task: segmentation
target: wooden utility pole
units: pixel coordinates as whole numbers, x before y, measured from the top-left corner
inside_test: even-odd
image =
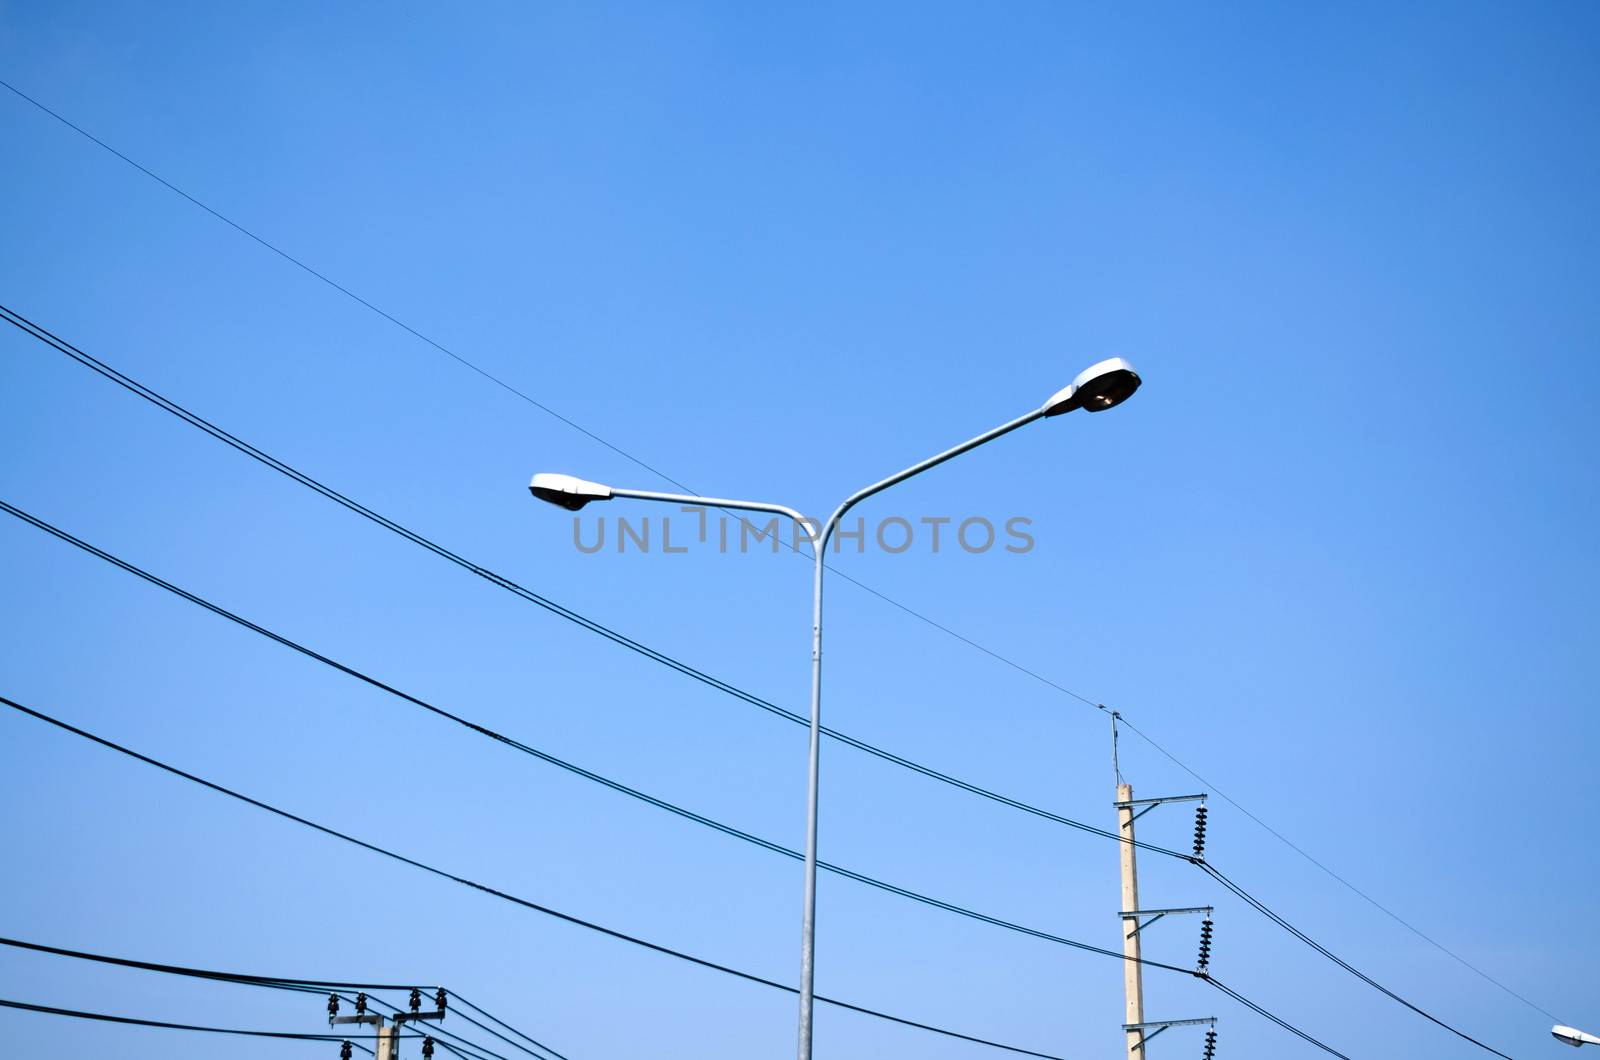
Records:
[[[1121,909],[1127,911],[1140,910],[1138,889],[1134,827],[1134,808],[1130,805],[1133,795],[1131,784],[1120,783],[1117,787],[1121,881]],[[1142,1025],[1144,1021],[1141,952],[1141,937],[1137,920],[1132,924],[1122,921],[1124,964],[1125,1004],[1125,1025]],[[1144,1029],[1126,1030],[1127,1060],[1143,1060]]]

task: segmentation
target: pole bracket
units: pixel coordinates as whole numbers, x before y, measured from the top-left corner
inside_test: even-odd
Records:
[[[1118,801],[1114,802],[1113,806],[1118,809],[1128,809],[1139,808],[1126,823],[1130,825],[1135,821],[1158,806],[1167,803],[1193,801],[1205,801],[1209,796],[1205,793],[1198,794]]]
[[[1217,1021],[1216,1017],[1161,1021],[1154,1021],[1132,1024],[1123,1024],[1124,1032],[1140,1032],[1142,1040],[1132,1046],[1133,1051],[1141,1050],[1145,1044],[1160,1034],[1173,1027],[1205,1025],[1214,1026]]]
[[[1118,914],[1121,919],[1134,921],[1134,929],[1126,934],[1124,938],[1131,938],[1164,917],[1170,915],[1203,914],[1209,917],[1214,912],[1213,907],[1184,907],[1180,908],[1151,909],[1122,911]]]

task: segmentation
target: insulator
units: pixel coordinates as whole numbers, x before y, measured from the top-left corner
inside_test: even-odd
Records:
[[[339,1004],[340,1000],[338,994],[330,994],[328,999],[327,1010],[330,1018],[336,1016],[339,1010]]]
[[[1217,1035],[1215,1029],[1209,1029],[1206,1035],[1206,1041],[1204,1053],[1204,1060],[1213,1060],[1215,1055]]]
[[[352,1043],[347,1040],[342,1043],[340,1055],[341,1060],[351,1060],[352,1054]]]
[[[367,1010],[367,996],[363,991],[357,994],[355,1002],[355,1007],[357,1015],[365,1015]]]
[[[411,988],[409,1001],[411,1011],[416,1012],[420,1011],[421,1003],[421,991],[417,988]]]
[[[1203,803],[1196,808],[1193,849],[1195,858],[1203,858],[1206,834],[1207,808]]]
[[[1213,922],[1208,918],[1202,921],[1199,949],[1198,966],[1200,970],[1205,970],[1208,966],[1212,943]]]
[[[435,1001],[437,1010],[442,1013],[446,1010],[447,1004],[447,993],[444,988],[438,988],[435,997]]]
[[[425,1037],[423,1042],[421,1055],[426,1060],[430,1060],[434,1054],[434,1040],[430,1037]]]

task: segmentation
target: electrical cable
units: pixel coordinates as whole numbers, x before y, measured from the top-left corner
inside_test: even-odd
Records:
[[[1351,1058],[1276,1015],[1217,980],[1207,976],[1206,981],[1221,992],[1235,1001],[1261,1016],[1318,1048],[1342,1060],[1351,1060]]]
[[[502,734],[408,693],[264,627],[154,575],[0,499],[0,510],[234,623],[386,693],[546,763],[630,797],[742,841],[795,860],[803,860],[801,852],[655,797]],[[1123,953],[1030,927],[951,903],[829,862],[819,861],[818,866],[829,872],[926,905],[1021,934],[1119,960],[1132,959]],[[1187,856],[1163,847],[1138,845],[1188,861]],[[1149,965],[1188,974],[1190,970],[1147,960]]]
[[[634,640],[487,569],[401,525],[249,444],[134,380],[0,304],[0,318],[38,340],[226,444],[367,519],[506,590],[603,637],[740,700],[799,725],[809,727],[809,719]],[[825,726],[821,731],[831,738],[873,756],[992,801],[1068,827],[1124,842],[1118,833],[1066,817],[960,779]],[[1140,842],[1144,849],[1180,857],[1176,852]]]
[[[345,1035],[253,1030],[197,1025],[81,1011],[41,1005],[0,998],[0,1006],[13,1009],[81,1019],[158,1028],[250,1037],[324,1042],[331,1041],[341,1042],[346,1040]]]
[[[212,972],[214,970],[196,969],[168,964],[157,964],[147,961],[136,961],[126,958],[111,958],[105,954],[84,953],[86,951],[68,950],[59,946],[47,946],[42,943],[23,942],[12,938],[0,938],[0,945],[15,946],[24,950],[33,950],[39,953],[48,953],[69,958],[85,959],[85,961],[97,961],[103,964],[117,964],[117,966],[130,967],[176,975],[189,975],[189,977],[208,978],[221,978],[230,982],[247,983],[251,985],[278,986],[285,986],[291,990],[319,990],[325,986],[340,986],[346,990],[353,990],[358,987],[358,983],[331,983],[324,980],[288,980],[288,978],[279,978],[261,977],[261,975],[247,975],[236,972]],[[308,821],[281,810],[237,793],[228,789],[184,772],[144,755],[123,747],[90,733],[54,718],[38,712],[4,697],[0,697],[0,703],[33,717],[37,717],[38,721],[43,721],[86,739],[134,758],[168,772],[212,789],[244,801],[263,809],[307,826],[314,828],[358,845],[362,845],[368,849],[384,853],[389,857],[396,858],[419,868],[425,868],[432,873],[447,877],[457,882],[466,882],[466,884],[481,890],[490,890],[490,893],[496,893],[480,884],[468,881],[463,881],[457,877],[414,861],[391,852],[384,850],[340,833],[334,833],[333,829],[324,828],[313,821]],[[1188,969],[1184,969],[1148,959],[1136,958],[1129,958],[1142,964],[1173,972],[1179,972],[1197,978],[1201,978],[1234,999],[1263,1017],[1279,1025],[1318,1047],[1338,1057],[1345,1057],[1337,1050],[1332,1049],[1303,1031],[1297,1028],[1258,1004],[1215,980],[1208,975],[1203,975]],[[517,1034],[548,1054],[553,1054],[556,1060],[567,1060],[563,1056],[545,1044],[520,1031],[486,1011],[464,998],[458,994],[453,994],[454,1001],[459,1007],[463,1004],[484,1017],[489,1018],[513,1033]],[[540,1055],[529,1049],[524,1049],[508,1039],[503,1034],[499,1034],[491,1028],[482,1024],[458,1010],[457,1015],[473,1025],[507,1042],[532,1055]],[[397,1012],[401,1009],[392,1002],[379,998],[370,993],[370,1001],[377,1001],[384,1006]],[[382,986],[373,986],[372,990],[411,990],[410,986],[380,985]],[[501,1060],[505,1059],[481,1046],[475,1046],[474,1042],[466,1042],[471,1047],[475,1047]],[[513,901],[517,901],[518,905],[531,905],[518,898],[511,898],[507,895],[499,895],[499,897],[506,897]],[[595,927],[586,922],[574,921],[587,927]],[[565,919],[572,919],[564,914],[554,914]],[[610,934],[615,934],[609,929],[597,929]],[[700,964],[705,963],[695,958],[687,958]],[[540,911],[548,911],[540,906],[532,906]],[[642,943],[653,948],[659,948],[651,943]],[[679,954],[666,951],[674,956],[685,956],[685,954]],[[843,1004],[843,1002],[830,1001],[829,1004]],[[1012,1049],[1007,1046],[999,1046],[1003,1049]],[[740,972],[733,972],[737,975],[745,975]],[[822,1002],[827,999],[817,998]],[[1122,956],[1122,954],[1114,954],[1114,956]],[[758,982],[766,982],[766,980],[758,980]],[[784,988],[784,990],[792,990],[792,988]],[[992,1044],[992,1042],[984,1042],[984,1044]],[[628,942],[634,942],[631,937]],[[768,981],[768,985],[775,984]],[[1032,1055],[1043,1055],[1041,1054],[1028,1054]]]
[[[0,79],[0,85],[24,101],[249,239],[473,372],[662,480],[692,495],[698,495],[698,491],[558,412],[507,381],[469,360],[337,282],[325,274],[190,194],[10,83]],[[837,576],[911,616],[1028,675],[1070,695],[1076,694],[905,605],[844,572],[830,566]],[[719,509],[743,523],[748,521],[745,516]],[[797,551],[792,543],[785,543],[793,551]]]
[[[513,594],[670,669],[793,723],[810,727],[810,719],[745,690],[627,636],[465,558],[386,517],[231,434],[111,367],[5,306],[0,306],[0,318],[94,371],[241,452],[348,509]],[[1116,838],[1115,833],[1055,813],[942,772],[823,725],[822,733],[842,744],[984,798],[1063,825]]]
[[[406,985],[333,981],[252,975],[193,968],[97,954],[0,936],[0,945],[68,958],[172,975],[270,987],[304,988],[320,992],[324,990],[385,990],[406,991],[416,988],[414,984]]]
[[[790,858],[799,859],[801,853],[615,782],[463,718],[255,624],[100,549],[0,499],[0,509],[75,546],[232,621],[384,691],[530,755],[662,809]],[[1192,975],[1191,970],[1143,958],[1136,959],[1109,949],[1031,928],[936,899],[820,860],[818,866],[834,873],[919,902],[989,924],[1084,951]],[[1160,851],[1196,864],[1231,891],[1312,948],[1409,1009],[1470,1042],[1498,1055],[1502,1054],[1382,986],[1335,955],[1248,894],[1206,862],[1158,847]]]
[[[459,994],[453,994],[453,1000],[459,1005],[463,1005],[511,1033],[520,1037],[537,1047],[550,1053],[560,1060],[568,1060],[568,1058],[541,1042],[486,1011]]]
[[[524,1045],[509,1037],[496,1031],[492,1028],[468,1015],[457,1011],[456,1016],[524,1053],[538,1057],[542,1060],[568,1060],[563,1055],[548,1047],[540,1045],[537,1049]]]
[[[1203,862],[1199,862],[1199,867],[1228,890],[1309,947],[1352,975],[1406,1008],[1481,1049],[1506,1060],[1513,1060],[1509,1056],[1426,1011],[1348,963],[1278,914],[1215,868]]]
[[[739,979],[791,994],[799,993],[795,987],[635,936],[543,905],[444,870],[251,797],[150,757],[5,697],[0,697],[0,704],[180,778],[344,842],[528,910],[645,949]],[[882,1020],[959,1040],[1041,1060],[1061,1060],[1065,1058],[956,1031],[818,994],[815,1001]]]
[[[0,86],[76,133],[260,245],[481,376],[663,480],[693,495],[697,491],[562,415],[502,379],[471,362],[208,205],[10,83],[0,79]],[[1561,1018],[1454,952],[1321,862],[1230,796],[1221,791],[1129,722],[1129,727],[1186,772],[1207,784],[1216,794],[1315,867],[1422,940],[1505,993],[1559,1023]],[[907,606],[830,565],[837,576],[924,623],[1040,683],[1096,709],[1106,710],[1106,706],[1078,693]]]
[[[144,579],[269,638],[384,691],[526,753],[668,811],[791,858],[800,858],[798,852],[645,794],[502,735],[409,694],[255,624],[108,553],[0,499],[0,509]],[[1321,954],[1407,1008],[1472,1043],[1496,1055],[1505,1056],[1371,979],[1293,926],[1204,861],[1169,852],[1200,867],[1236,895]],[[1135,959],[1111,950],[1044,932],[933,898],[850,870],[819,861],[819,867],[880,889],[989,924],[1089,952],[1126,960]],[[1140,958],[1140,963],[1192,975],[1190,970]]]
[[[792,993],[793,988],[630,936],[479,884],[358,839],[234,791],[127,748],[0,695],[1,704],[124,755],[302,825],[452,881],[554,917],[674,957]],[[224,977],[235,981],[272,986],[285,985],[289,981],[134,961],[0,938],[0,943],[54,954],[204,978]],[[949,1031],[818,995],[817,1000],[864,1014],[1015,1053],[1052,1060],[1060,1058]],[[1249,999],[1203,974],[1141,958],[1128,958],[1160,969],[1181,972],[1207,981],[1253,1011],[1336,1056],[1344,1056]],[[463,1004],[562,1060],[563,1056],[458,995],[452,995],[458,1005]],[[288,989],[317,990],[318,981],[302,979]],[[457,1011],[457,1015],[492,1034],[492,1030]],[[385,1001],[386,1006],[398,1012],[398,1007]]]
[[[366,994],[369,1002],[375,1002],[398,1013],[404,1010],[374,992],[381,990],[407,991],[420,988],[398,985],[274,977],[201,969],[98,954],[0,936],[0,945],[45,954],[157,973],[242,985],[321,995],[329,990],[354,1005],[348,991],[359,990]],[[507,1060],[501,1054],[495,1053],[460,1035],[454,1035],[467,1047],[477,1050],[496,1060]],[[457,1016],[504,1040],[511,1041],[464,1013],[456,1012]],[[555,1060],[568,1059],[547,1049]],[[446,1035],[454,1033],[437,1027],[430,1028]],[[514,1042],[510,1042],[525,1052],[532,1052]]]
[[[440,351],[476,373],[510,392],[571,427],[575,429],[630,461],[663,479],[689,492],[694,492],[691,488],[676,480],[645,462],[560,414],[504,380],[455,353],[440,343],[417,330],[370,302],[290,254],[212,208],[166,180],[155,173],[86,131],[63,116],[50,109],[7,82],[0,80],[0,85],[11,91],[18,96],[67,126],[140,171],[203,210],[232,227],[265,248],[354,300],[415,337]],[[1218,796],[1223,798],[1291,848],[1342,884],[1407,928],[1417,934],[1426,941],[1445,952],[1454,959],[1486,979],[1488,981],[1525,1003],[1554,1018],[1558,1018],[1552,1013],[1507,987],[1464,959],[1450,951],[1435,940],[1420,931],[1383,906],[1370,896],[1361,891],[1348,881],[1344,879],[1300,848],[1248,810],[1224,793],[1217,791]],[[1001,662],[1018,670],[1088,705],[1094,706],[1100,709],[1105,709],[1102,705],[1058,684],[1027,668],[944,626],[875,590],[858,582],[841,573],[841,575],[879,598],[916,617],[932,625],[949,635],[957,638]],[[1308,943],[1326,954],[1338,963],[1403,1004],[1464,1038],[1469,1041],[1499,1055],[1503,1055],[1480,1042],[1444,1023],[1384,988],[1341,960],[1324,950],[1307,937],[1300,933],[1285,921],[1280,921],[1286,928]],[[906,760],[900,759],[896,756],[892,757],[886,752],[881,752],[877,749],[854,743],[848,738],[844,738],[840,734],[826,730],[827,734],[837,739],[842,739],[860,749],[879,754],[898,764],[909,766],[936,778],[949,782],[953,780],[918,767]],[[1158,750],[1192,775],[1206,783],[1199,775],[1173,756],[1131,723],[1127,722],[1128,726]],[[971,915],[968,911],[960,910],[942,903],[933,902],[918,895],[904,892],[909,896],[938,905],[943,908],[948,908]],[[1033,808],[1017,803],[1012,803],[1002,798],[998,801],[1008,802],[1016,808],[1028,810],[1032,812],[1040,812]],[[997,797],[992,794],[960,783],[969,790],[979,794],[984,794],[992,798]],[[852,874],[845,873],[866,882],[879,886],[878,882]],[[804,720],[791,712],[783,711],[785,715],[790,716],[793,720],[800,721]],[[1272,914],[1262,905],[1261,910],[1267,913],[1272,919],[1277,920],[1276,914]],[[1008,925],[1003,922],[990,920],[990,922],[999,923],[1005,926],[1016,928],[1016,925]],[[728,691],[733,690],[733,686],[728,686],[723,690]],[[1061,823],[1076,824],[1073,822],[1062,820]],[[1111,838],[1121,838],[1111,832]],[[398,524],[393,524],[391,528],[398,529]],[[498,580],[498,576],[494,576],[489,580]],[[556,610],[560,605],[555,605],[551,610]],[[740,698],[749,698],[747,693]],[[377,515],[375,513],[370,513],[369,517]],[[698,671],[691,676],[699,676]],[[1215,790],[1215,785],[1207,784]],[[556,612],[560,613],[566,609],[561,609]],[[666,661],[664,657],[657,661]],[[637,642],[630,642],[631,647]],[[325,489],[318,491],[328,493]],[[782,712],[782,707],[776,709]],[[1085,947],[1097,950],[1095,947]],[[547,606],[554,602],[547,602]],[[1099,951],[1109,953],[1112,951]],[[308,479],[307,484],[312,484]],[[419,538],[417,543],[422,543]],[[767,706],[767,704],[756,704]],[[364,514],[371,511],[367,510]]]
[[[1119,713],[1118,720],[1164,756],[1207,788],[1210,792],[1228,803],[1311,864],[1421,939],[1500,990],[1558,1023],[1562,1020],[1552,1012],[1521,994],[1423,932],[1307,852],[1175,756],[1163,746]]]
[[[516,584],[473,563],[384,517],[232,435],[165,398],[82,351],[4,306],[0,306],[0,319],[4,319],[36,338],[129,390],[169,411],[211,435],[369,519],[517,594],[619,643],[745,701],[799,724],[809,724],[808,719],[797,713],[778,706],[645,646]],[[1077,829],[1124,841],[1118,834],[1032,806],[958,779],[823,726],[825,734],[847,744],[886,760],[992,800]],[[269,637],[314,657],[361,679],[377,685],[417,704],[477,729],[494,738],[516,746],[512,741],[390,688],[340,664],[310,651],[235,616],[145,573],[34,518],[7,504],[0,502],[5,510],[129,570],[218,613],[247,625]],[[1107,953],[1113,952],[1042,933],[931,899],[911,892],[896,891],[920,901],[1005,927],[1092,951]],[[725,828],[707,818],[702,818],[627,789],[629,793],[711,826]],[[794,852],[737,830],[727,830],[733,834],[792,857]],[[885,889],[895,889],[878,881],[831,866],[830,870]],[[1164,848],[1136,842],[1138,846],[1171,856],[1192,860],[1181,853]],[[1394,998],[1428,1019],[1440,1022],[1420,1008],[1394,994]],[[1123,724],[1160,749],[1149,737],[1119,713]],[[1476,1044],[1482,1045],[1465,1033],[1441,1023],[1454,1033]],[[625,789],[592,774],[591,778],[621,790]],[[526,747],[527,752],[551,760],[541,752]],[[1496,985],[1502,985],[1481,972]],[[1292,931],[1292,927],[1284,921],[1284,926]],[[1351,968],[1352,974],[1362,975]],[[1314,940],[1307,939],[1308,943],[1314,945]],[[1161,749],[1170,758],[1177,759]]]

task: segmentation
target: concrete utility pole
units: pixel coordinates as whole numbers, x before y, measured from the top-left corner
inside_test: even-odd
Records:
[[[1119,823],[1122,910],[1140,910],[1139,904],[1134,826],[1134,809],[1131,803],[1133,794],[1131,785],[1122,783],[1116,789]],[[1123,936],[1125,1000],[1125,1025],[1142,1025],[1144,1021],[1141,952],[1141,935],[1136,922],[1132,931],[1127,930],[1124,922]],[[1126,1031],[1127,1060],[1142,1060],[1144,1030],[1140,1028]]]
[[[446,1014],[447,994],[441,987],[434,995],[436,1010],[421,1012],[421,990],[413,988],[410,994],[410,1012],[395,1011],[392,1025],[387,1024],[384,1015],[368,1011],[368,998],[364,992],[357,994],[355,1001],[355,1016],[342,1016],[338,1015],[340,998],[336,992],[328,998],[328,1013],[330,1026],[354,1024],[372,1025],[376,1030],[375,1060],[398,1060],[398,1046],[402,1026],[407,1022],[444,1020]],[[433,1051],[433,1039],[424,1038],[423,1055],[431,1058]],[[350,1043],[345,1042],[341,1054],[342,1060],[350,1060]]]

